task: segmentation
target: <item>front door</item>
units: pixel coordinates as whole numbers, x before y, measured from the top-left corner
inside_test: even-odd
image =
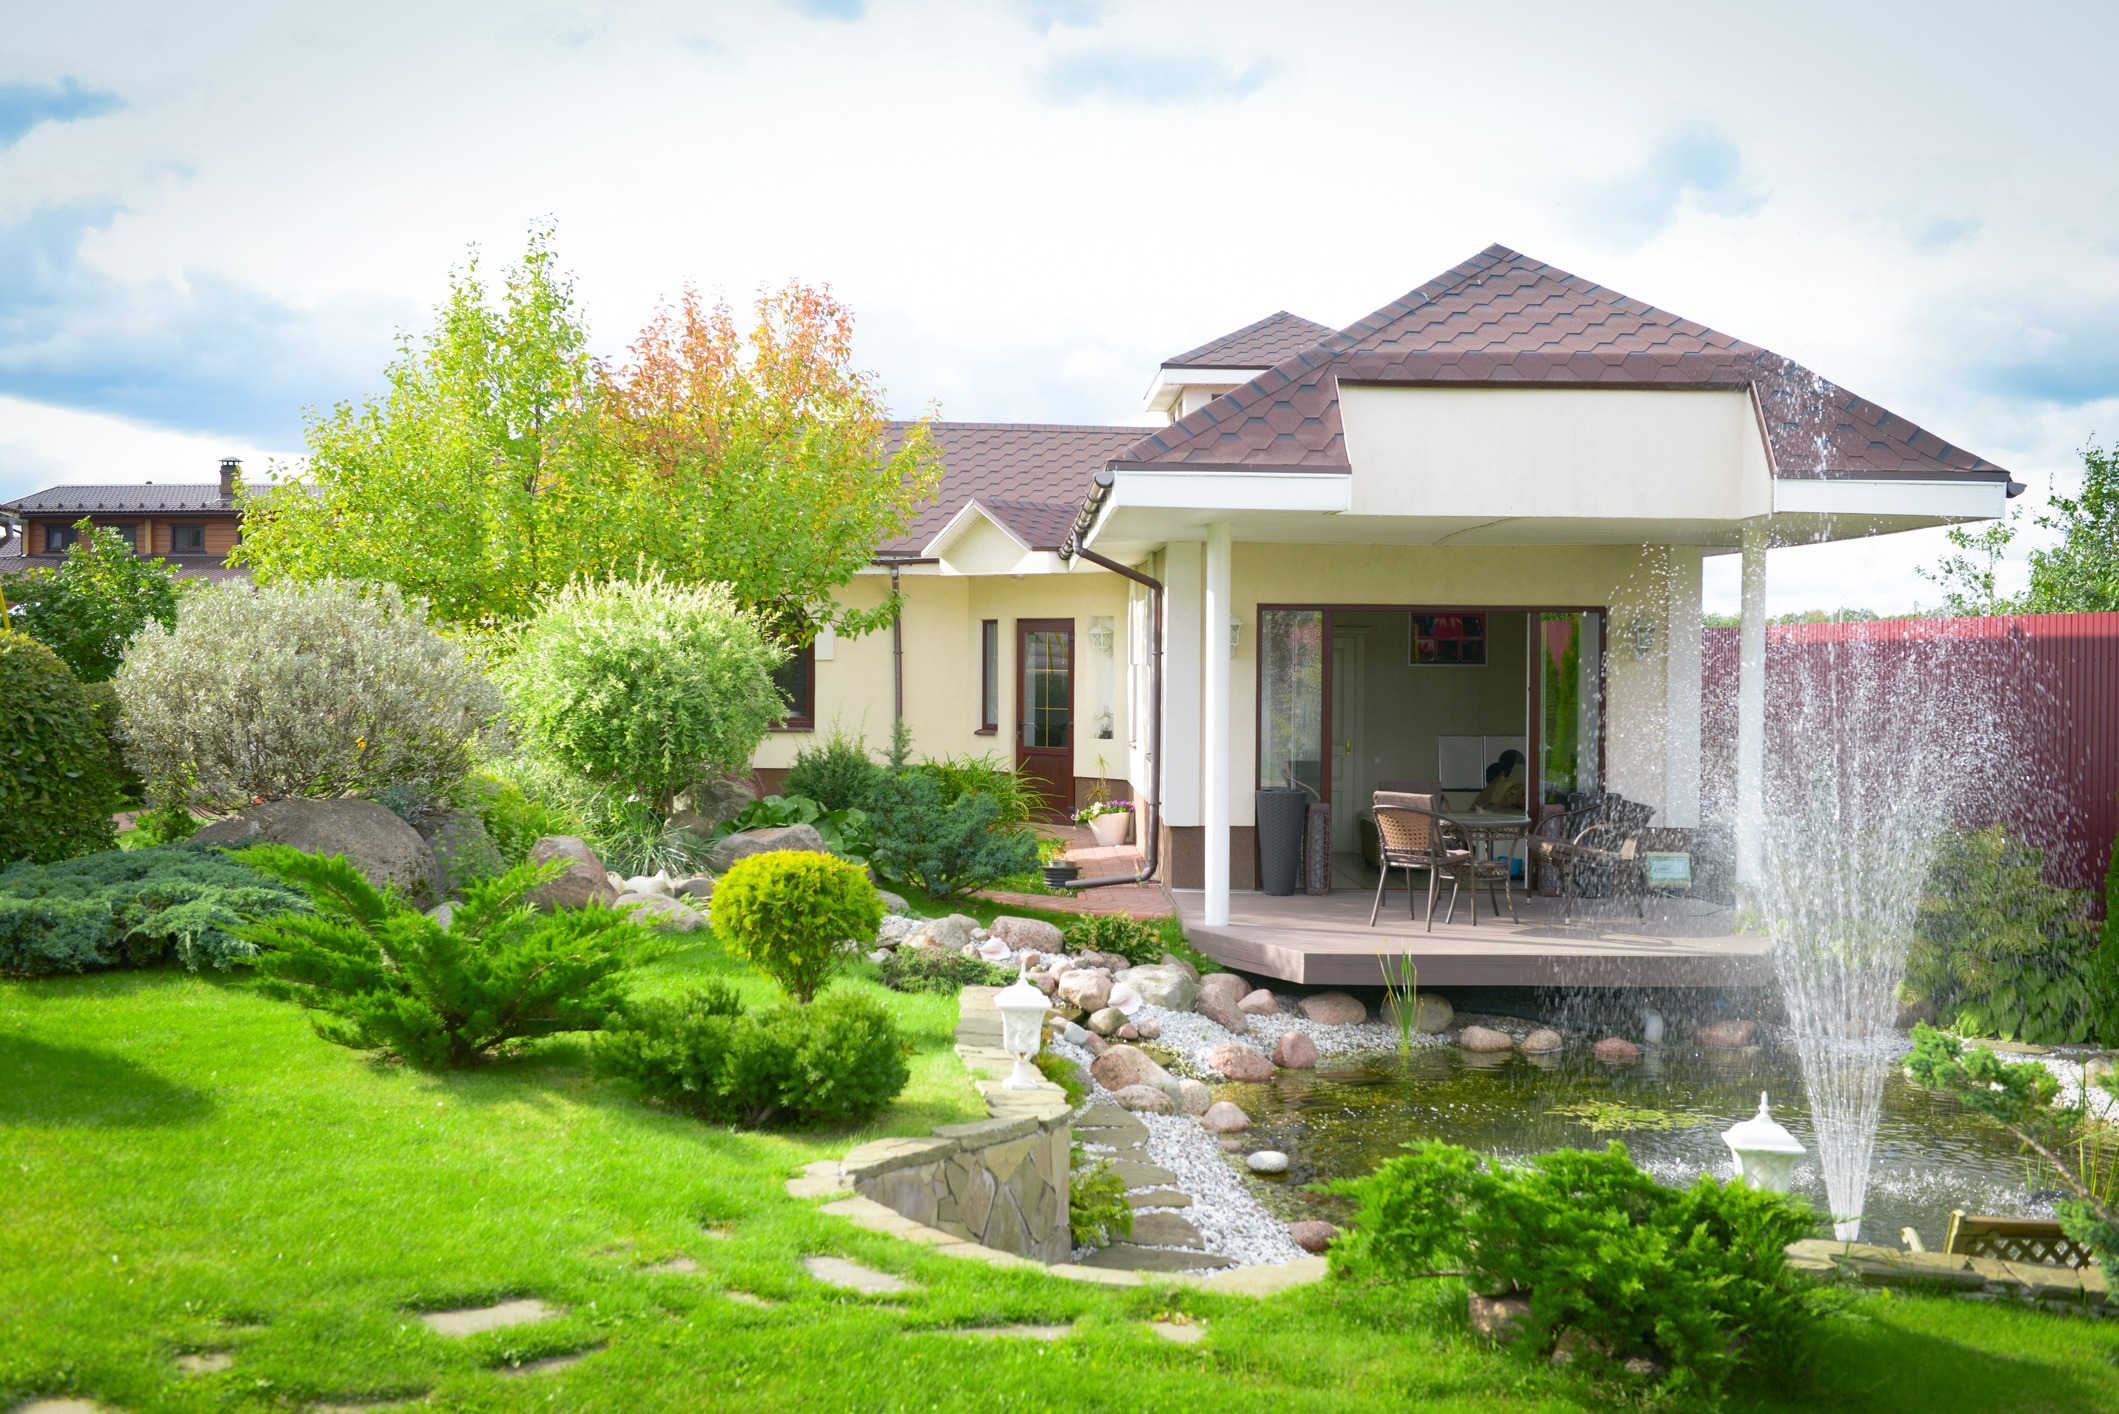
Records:
[[[1073,620],[1018,620],[1016,763],[1019,774],[1046,798],[1053,817],[1062,817],[1073,810],[1074,778],[1073,741]]]

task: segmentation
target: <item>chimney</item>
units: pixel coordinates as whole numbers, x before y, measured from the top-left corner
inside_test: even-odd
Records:
[[[223,499],[233,501],[239,485],[241,464],[240,459],[233,457],[223,457],[219,464],[219,484],[220,494]]]

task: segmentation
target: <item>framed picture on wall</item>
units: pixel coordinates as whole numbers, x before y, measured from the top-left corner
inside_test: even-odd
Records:
[[[1409,660],[1413,666],[1484,666],[1487,662],[1487,619],[1485,613],[1412,613]]]

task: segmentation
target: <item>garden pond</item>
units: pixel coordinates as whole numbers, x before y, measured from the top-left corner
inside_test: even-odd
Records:
[[[1774,1117],[1811,1151],[1795,1174],[1793,1190],[1825,1214],[1825,1194],[1798,1063],[1791,1048],[1768,1046],[1716,1051],[1685,1044],[1646,1047],[1639,1063],[1613,1068],[1596,1061],[1582,1042],[1557,1053],[1480,1055],[1437,1044],[1415,1046],[1409,1057],[1393,1052],[1326,1058],[1315,1071],[1281,1071],[1271,1083],[1219,1087],[1254,1120],[1243,1147],[1282,1149],[1292,1160],[1273,1201],[1285,1217],[1345,1218],[1347,1200],[1311,1192],[1304,1185],[1366,1174],[1410,1141],[1440,1139],[1504,1158],[1523,1157],[1562,1147],[1600,1147],[1613,1138],[1624,1142],[1636,1163],[1667,1184],[1687,1185],[1703,1171],[1726,1179],[1734,1169],[1721,1132],[1755,1114],[1761,1090],[1771,1095]],[[2033,1192],[2015,1141],[1950,1098],[1917,1088],[1895,1068],[1886,1084],[1863,1226],[1863,1239],[1897,1246],[1902,1227],[1913,1226],[1930,1249],[1941,1249],[1952,1210],[2001,1215],[2048,1214],[2051,1196]]]

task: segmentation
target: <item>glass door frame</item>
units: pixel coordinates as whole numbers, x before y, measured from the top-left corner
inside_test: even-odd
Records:
[[[1254,791],[1263,787],[1264,707],[1265,700],[1263,632],[1267,612],[1321,612],[1321,701],[1319,734],[1320,796],[1328,804],[1332,801],[1330,751],[1333,745],[1333,637],[1336,613],[1521,614],[1527,616],[1526,673],[1526,801],[1534,807],[1544,803],[1542,726],[1544,717],[1541,618],[1544,613],[1597,615],[1597,777],[1600,789],[1606,787],[1609,726],[1609,605],[1541,605],[1328,603],[1262,602],[1253,606],[1260,648],[1255,653],[1254,711],[1252,776]]]

